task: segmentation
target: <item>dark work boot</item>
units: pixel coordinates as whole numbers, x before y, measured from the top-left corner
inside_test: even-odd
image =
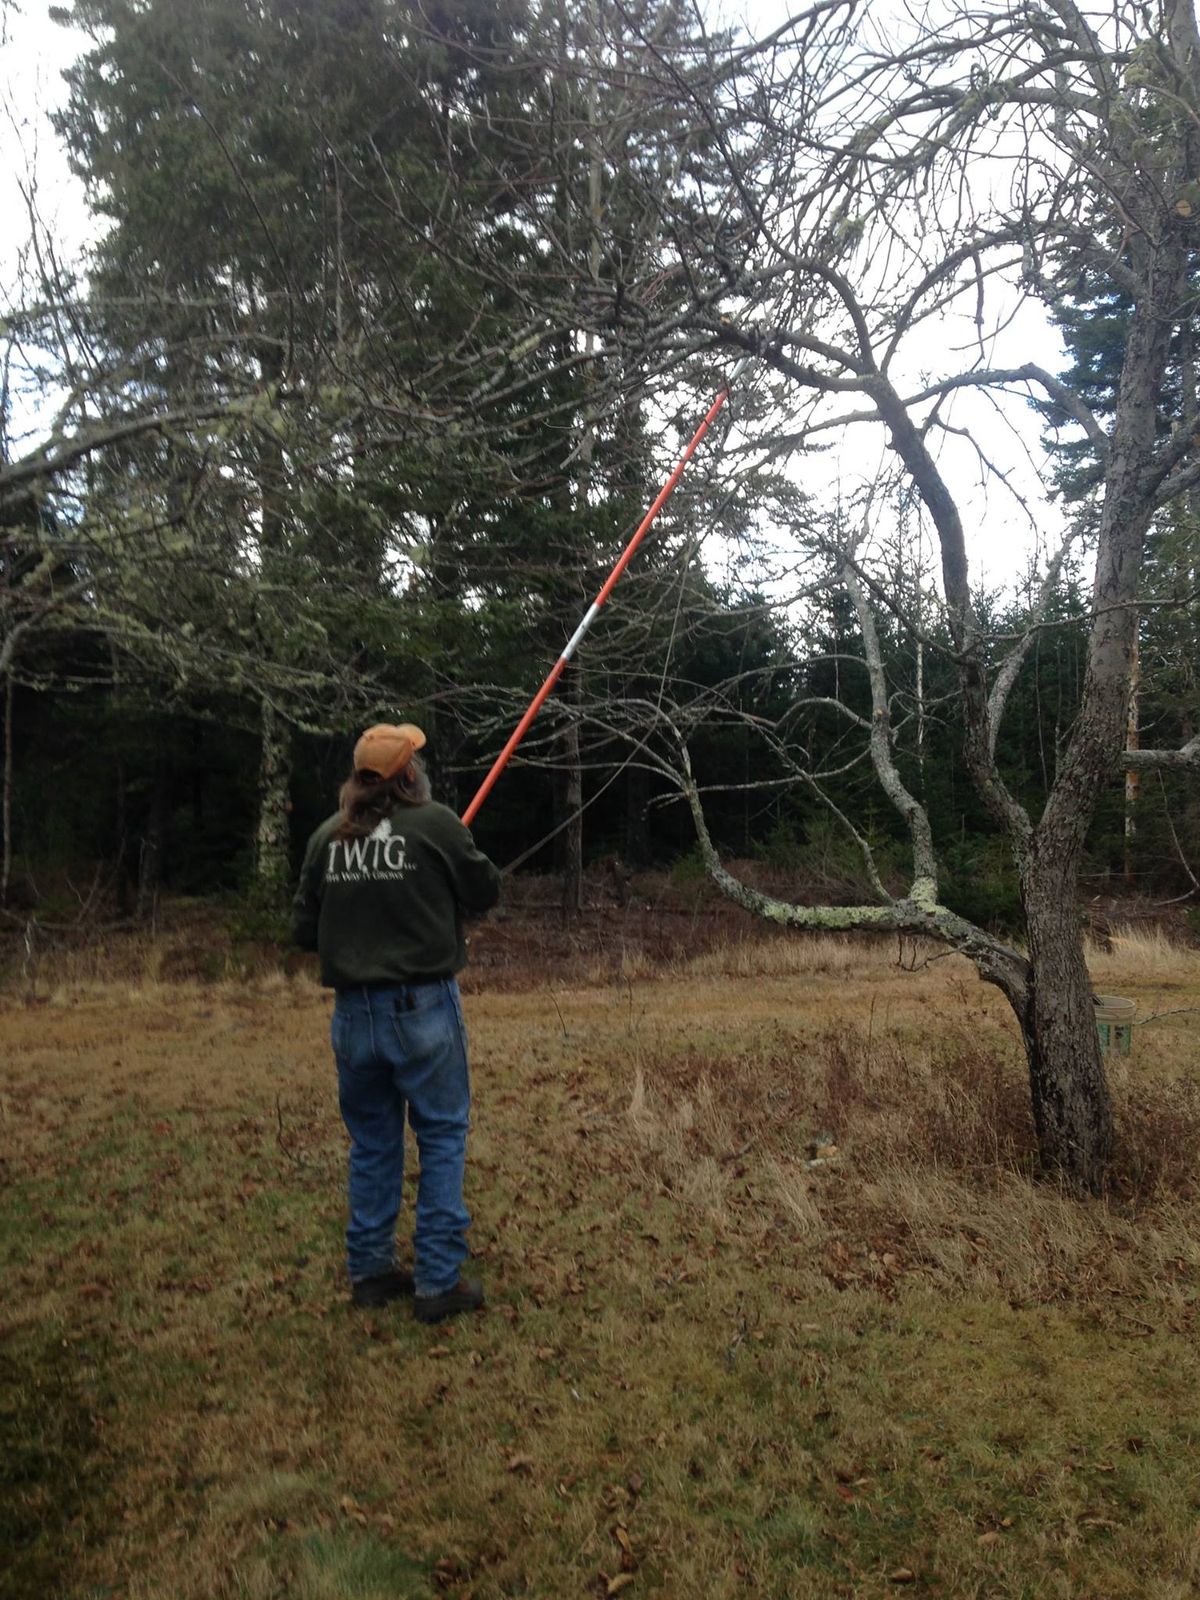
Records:
[[[432,1324],[463,1313],[481,1309],[484,1304],[484,1293],[481,1281],[461,1279],[455,1286],[437,1295],[414,1297],[413,1312],[415,1318],[423,1323]]]
[[[411,1272],[396,1269],[389,1272],[357,1280],[352,1283],[352,1303],[357,1308],[379,1308],[396,1299],[414,1294],[414,1280]]]

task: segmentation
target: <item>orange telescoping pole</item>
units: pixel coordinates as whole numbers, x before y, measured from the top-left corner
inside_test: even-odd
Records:
[[[673,471],[644,517],[600,590],[497,758],[462,817],[463,823],[469,826],[529,728],[634,555],[642,540],[679,481],[691,457],[729,396],[732,386],[751,359],[745,356],[735,367],[729,379],[713,402]]]

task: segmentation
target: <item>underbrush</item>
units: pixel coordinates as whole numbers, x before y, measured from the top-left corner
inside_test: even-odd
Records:
[[[769,927],[701,887],[680,892],[664,875],[647,874],[638,880],[640,892],[621,905],[601,894],[582,916],[565,921],[546,880],[523,879],[511,885],[498,912],[467,927],[469,965],[462,977],[464,988],[527,991],[555,982],[598,985],[694,968],[696,974],[853,970],[896,959],[895,939],[811,939]],[[0,987],[29,1001],[75,993],[100,993],[108,985],[149,991],[160,985],[260,982],[280,974],[296,982],[316,981],[316,959],[276,940],[249,937],[243,915],[213,902],[166,902],[152,923],[44,927],[35,920],[12,926],[0,945]]]
[[[1163,987],[1169,985],[1195,985],[1200,977],[1200,950],[1179,939],[1162,926],[1131,923],[1118,923],[1104,942],[1089,937],[1085,946],[1089,970],[1097,981],[1134,981]]]
[[[596,868],[588,875],[584,913],[564,919],[555,879],[524,875],[508,880],[499,910],[468,926],[469,966],[461,978],[465,989],[531,992],[549,983],[580,985],[641,981],[664,975],[688,975],[698,979],[839,975],[851,982],[948,956],[944,945],[873,933],[812,935],[775,927],[727,902],[707,880],[649,871],[631,877]],[[258,983],[281,975],[296,983],[316,982],[316,959],[287,945],[280,916],[252,915],[243,901],[164,900],[146,924],[81,917],[63,925],[14,915],[0,925],[0,990],[31,1001],[81,992],[100,993],[108,984],[149,991],[160,985]],[[1086,939],[1087,960],[1098,985],[1131,980],[1164,988],[1193,983],[1200,961],[1181,924],[1119,922],[1114,910],[1109,935]],[[775,859],[733,863],[737,875],[758,889],[803,904],[821,898],[822,878],[791,873]]]
[[[712,1057],[688,1050],[638,1066],[627,1113],[649,1172],[671,1192],[721,1226],[747,1209],[747,1173],[756,1168],[752,1210],[763,1238],[794,1235],[821,1256],[825,1273],[837,1287],[866,1282],[891,1295],[914,1275],[944,1293],[1000,1293],[1016,1304],[1107,1301],[1115,1295],[1158,1300],[1162,1288],[1200,1267],[1195,1229],[1200,1143],[1200,1081],[1189,1077],[1165,1084],[1123,1072],[1114,1086],[1117,1145],[1106,1199],[1085,1203],[1039,1179],[1027,1079],[1015,1043],[993,1035],[981,1043],[941,1017],[941,1040],[902,1043],[849,1028],[789,1042],[787,1048]]]

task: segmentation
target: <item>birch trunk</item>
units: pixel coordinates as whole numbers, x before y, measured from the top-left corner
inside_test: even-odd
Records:
[[[0,908],[7,905],[12,872],[13,853],[12,840],[12,795],[14,775],[14,748],[13,725],[14,695],[13,675],[10,668],[5,681],[3,780],[0,825],[3,832],[3,857],[0,866]]]
[[[264,699],[261,706],[261,756],[259,776],[259,807],[253,885],[254,898],[263,906],[280,906],[285,898],[290,876],[289,835],[291,752],[291,733],[268,700]]]

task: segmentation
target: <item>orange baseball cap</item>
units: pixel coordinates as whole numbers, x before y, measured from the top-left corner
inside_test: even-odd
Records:
[[[375,773],[385,780],[393,778],[407,766],[415,753],[426,745],[426,736],[420,728],[413,724],[392,725],[384,723],[372,726],[361,735],[354,749],[353,762],[355,770]]]

